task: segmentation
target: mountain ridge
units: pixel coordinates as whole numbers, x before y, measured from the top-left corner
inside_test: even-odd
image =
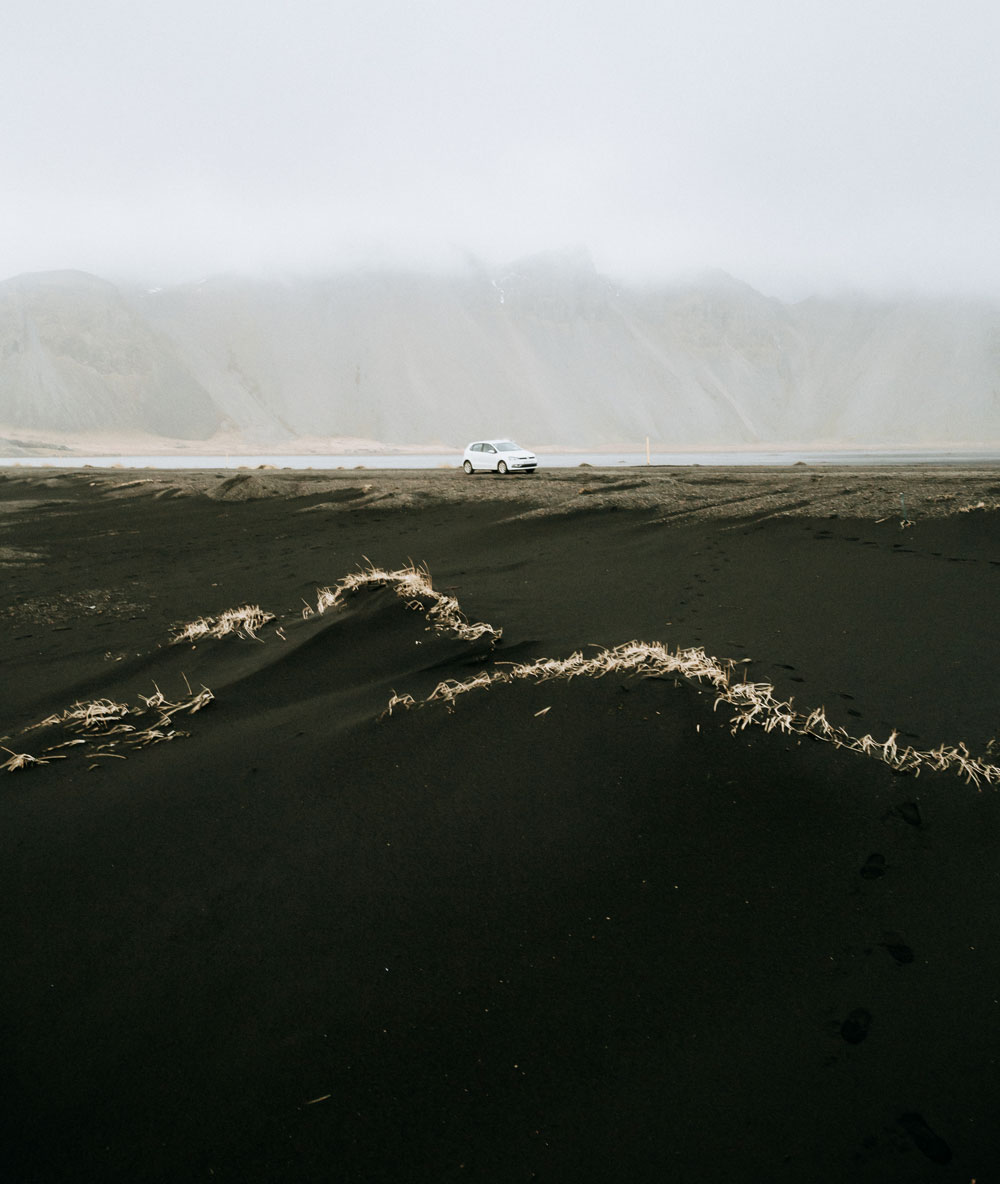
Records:
[[[351,437],[393,445],[458,447],[476,435],[511,434],[528,442],[590,447],[651,439],[670,448],[882,445],[886,447],[973,446],[1000,441],[1000,308],[987,301],[919,298],[819,297],[787,304],[720,272],[670,284],[622,285],[600,274],[583,251],[530,257],[494,273],[475,265],[450,273],[374,270],[271,279],[222,276],[159,288],[119,285],[84,272],[31,273],[0,282],[0,436],[118,434],[196,445],[225,433],[252,446],[294,446],[296,440]]]

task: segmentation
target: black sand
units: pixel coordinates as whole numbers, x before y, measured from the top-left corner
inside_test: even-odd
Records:
[[[40,756],[43,732],[23,729],[78,702],[213,690],[210,706],[174,720],[189,736],[106,758],[81,745],[50,764],[0,772],[0,992],[4,1178],[19,1181],[520,1181],[985,1181],[998,1178],[1000,1005],[1000,805],[995,787],[970,785],[955,771],[900,775],[880,762],[806,738],[753,728],[733,733],[710,688],[675,679],[606,678],[501,686],[378,719],[394,691],[424,698],[441,679],[638,638],[750,661],[749,676],[851,731],[928,749],[944,741],[999,759],[1000,469],[579,471],[516,480],[442,473],[176,474],[8,470],[0,479],[0,744]],[[504,629],[497,649],[434,632],[389,589],[362,590],[322,617],[301,618],[302,603],[367,562],[395,570],[412,558],[475,620]],[[232,637],[170,647],[177,626],[248,602],[277,614],[258,642]]]

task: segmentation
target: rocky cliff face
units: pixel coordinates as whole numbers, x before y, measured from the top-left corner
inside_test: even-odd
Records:
[[[550,255],[526,260],[494,275],[473,267],[458,275],[361,272],[281,282],[225,278],[149,291],[123,289],[84,273],[29,274],[0,284],[0,424],[6,431],[133,432],[197,441],[224,427],[262,444],[290,443],[300,436],[355,436],[392,443],[460,445],[479,434],[511,434],[530,443],[584,446],[653,440],[661,447],[806,444],[855,445],[979,444],[1000,442],[1000,309],[984,303],[839,299],[785,305],[721,274],[683,285],[623,288],[598,274],[586,255]]]

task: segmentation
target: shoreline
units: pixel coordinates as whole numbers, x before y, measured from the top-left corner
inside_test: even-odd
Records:
[[[568,449],[539,449],[535,452],[553,467],[664,468],[690,467],[777,468],[801,465],[824,468],[840,466],[863,469],[867,467],[933,465],[1000,465],[1000,450],[847,450],[833,451],[782,450],[682,451],[652,454],[648,461],[640,453],[607,448],[584,451]],[[0,456],[0,468],[153,468],[175,469],[217,467],[240,468],[276,468],[309,471],[351,467],[393,469],[395,461],[403,469],[461,468],[460,453],[453,450],[434,452],[414,449],[408,452],[278,453],[204,453],[149,452],[138,454],[115,452],[93,453],[69,453],[59,456],[49,453]]]
[[[364,458],[380,463],[395,458],[409,462],[429,457],[434,463],[450,457],[460,466],[463,443],[449,444],[441,441],[402,445],[372,439],[311,437],[303,436],[279,444],[249,441],[237,435],[218,435],[202,441],[178,441],[143,435],[115,436],[97,433],[60,436],[0,427],[0,468],[23,463],[34,465],[50,460],[59,464],[90,463],[133,465],[145,458],[180,463],[189,458],[200,464],[279,462],[284,458],[295,460],[300,468],[310,467],[310,462]],[[813,464],[922,463],[954,458],[955,463],[1000,462],[1000,440],[989,442],[978,441],[863,444],[825,441],[681,444],[644,438],[630,441],[571,445],[549,442],[530,445],[535,454],[553,459],[569,457],[628,457],[643,465],[647,455],[661,458],[657,464],[738,464],[742,463],[793,464],[801,460]]]

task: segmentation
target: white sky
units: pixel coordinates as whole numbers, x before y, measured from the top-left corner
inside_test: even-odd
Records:
[[[0,49],[0,275],[73,266],[107,276],[169,282],[220,270],[317,269],[366,256],[438,262],[466,249],[494,264],[540,249],[586,245],[600,270],[623,278],[666,277],[700,267],[720,267],[772,294],[790,296],[839,285],[875,290],[898,287],[1000,293],[1000,5],[994,0],[420,0],[88,0],[24,0],[5,9]]]

